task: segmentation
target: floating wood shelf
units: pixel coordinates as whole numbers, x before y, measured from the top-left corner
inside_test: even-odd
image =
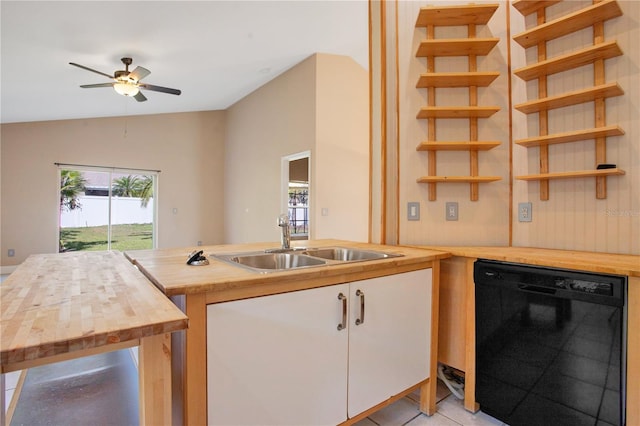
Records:
[[[623,170],[616,168],[611,169],[589,170],[548,173],[530,175],[516,176],[516,180],[535,181],[557,179],[579,178],[590,177],[598,177],[620,175],[626,174]]]
[[[499,38],[474,38],[472,39],[434,39],[424,40],[420,43],[416,55],[417,57],[440,56],[464,56],[473,55],[484,56],[488,54],[499,41]]]
[[[600,98],[605,98],[619,96],[625,93],[617,83],[610,83],[566,93],[559,95],[540,99],[520,104],[515,106],[516,109],[526,114],[555,109],[587,102]]]
[[[517,70],[513,73],[525,81],[538,80],[538,98],[515,106],[516,109],[526,114],[538,113],[539,136],[515,141],[515,143],[525,147],[539,147],[539,157],[540,173],[535,175],[519,176],[515,179],[540,182],[540,200],[549,200],[549,179],[556,179],[596,177],[596,199],[606,199],[606,176],[624,175],[624,171],[619,169],[610,169],[558,172],[549,172],[550,145],[582,141],[593,139],[595,144],[595,164],[606,164],[606,143],[608,137],[624,135],[624,131],[619,126],[606,124],[606,98],[623,95],[624,91],[616,82],[606,83],[604,60],[623,55],[616,41],[604,40],[604,21],[623,15],[616,0],[605,0],[596,2],[577,11],[546,22],[546,8],[559,2],[555,1],[531,1],[519,0],[512,4],[525,16],[535,12],[538,25],[512,38],[524,48],[537,47],[537,62]],[[594,101],[594,127],[580,130],[548,134],[549,110],[579,104]],[[576,69],[589,64],[593,65],[593,87],[548,97],[547,88],[547,76],[557,73]],[[565,54],[547,59],[547,42],[573,33],[589,27],[593,27],[593,45]]]
[[[417,179],[417,183],[484,183],[497,181],[501,180],[501,176],[425,176]]]
[[[593,25],[622,15],[622,12],[616,0],[604,0],[593,5],[538,26],[513,37],[513,40],[525,48],[533,47],[539,43],[555,39],[575,32]]]
[[[618,126],[606,126],[606,127],[586,129],[576,131],[559,133],[531,138],[516,140],[515,143],[522,146],[527,147],[567,143],[579,141],[583,141],[597,138],[623,135],[624,131]]]
[[[563,55],[539,62],[526,67],[520,68],[513,73],[525,81],[531,80],[545,76],[591,64],[595,61],[600,59],[604,60],[621,55],[623,54],[616,41],[612,41],[592,46],[569,54]]]
[[[499,76],[499,72],[454,72],[452,73],[426,73],[421,75],[416,86],[418,88],[438,87],[439,88],[450,87],[466,87],[470,86],[487,87]]]
[[[558,3],[563,0],[515,0],[512,4],[524,17],[539,10],[540,9],[548,7]]]
[[[500,107],[460,106],[456,106],[452,107],[422,107],[416,117],[419,119],[436,118],[487,118],[499,111]]]
[[[471,5],[462,5],[421,8],[415,27],[426,27],[427,39],[420,43],[416,53],[416,57],[426,57],[426,73],[421,74],[415,87],[427,90],[427,106],[421,108],[415,118],[420,119],[427,119],[428,140],[417,145],[416,151],[428,151],[428,176],[417,179],[417,183],[428,183],[429,201],[436,201],[436,183],[462,182],[470,184],[470,200],[474,201],[478,199],[479,194],[478,183],[500,180],[500,177],[492,176],[486,177],[478,176],[478,152],[487,150],[500,145],[499,141],[478,142],[478,119],[490,117],[499,111],[500,107],[488,107],[478,106],[478,87],[487,87],[499,76],[499,72],[482,72],[477,70],[477,56],[485,56],[499,43],[499,38],[476,38],[476,25],[486,25],[500,5],[496,4]],[[437,176],[436,152],[441,151],[469,151],[469,176]],[[469,141],[436,141],[436,129],[437,119],[467,119],[469,124]],[[446,90],[452,88],[469,88],[469,105],[455,106],[436,106],[436,90]],[[435,72],[435,57],[468,56],[467,69],[463,72]],[[467,26],[467,38],[459,39],[435,39],[435,26]]]
[[[483,151],[491,149],[500,145],[500,141],[454,141],[448,142],[426,141],[419,144],[416,149],[418,151],[467,151],[474,150]]]
[[[469,4],[471,5],[437,7],[439,8],[425,7],[421,8],[416,23],[416,27],[425,27],[429,25],[446,26],[461,26],[470,24],[481,25],[487,24],[490,19],[498,7],[498,4],[483,4],[485,5]]]

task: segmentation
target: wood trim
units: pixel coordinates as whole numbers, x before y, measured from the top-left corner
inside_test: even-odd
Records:
[[[381,74],[381,93],[380,109],[381,119],[381,203],[380,210],[381,216],[380,243],[386,244],[387,204],[387,126],[388,122],[387,117],[387,87],[386,82],[387,78],[386,71],[387,64],[386,33],[386,0],[380,0],[380,21],[381,25],[380,29],[381,37],[380,58],[381,62],[380,66]]]
[[[397,175],[395,189],[395,233],[393,242],[395,245],[399,244],[400,234],[400,219],[401,215],[400,208],[400,172],[401,168],[400,159],[400,152],[401,148],[400,143],[400,95],[399,97],[400,90],[399,73],[400,75],[399,54],[399,42],[398,1],[394,1],[395,9],[395,78],[396,122],[396,139],[395,143],[396,171]]]
[[[508,183],[508,188],[509,192],[508,199],[508,245],[512,247],[513,241],[513,229],[514,223],[513,206],[514,202],[513,195],[514,190],[513,185],[513,135],[513,102],[511,94],[513,93],[512,72],[511,39],[511,18],[510,13],[511,9],[507,3],[506,8],[506,40],[507,62],[507,84],[509,96],[508,97],[508,106],[507,110],[508,118],[508,161],[509,166]]]
[[[368,57],[369,89],[369,213],[368,242],[371,243],[373,230],[371,225],[373,222],[373,145],[373,64],[373,45],[372,41],[373,37],[373,28],[372,5],[371,0],[369,0],[368,3],[368,45],[369,53]]]
[[[476,342],[475,327],[475,287],[473,273],[475,258],[466,258],[465,261],[465,297],[464,302],[466,315],[465,328],[465,341],[466,345],[465,352],[465,371],[464,408],[472,412],[479,411],[479,406],[475,400],[476,368],[475,363],[476,350],[475,349]]]
[[[185,386],[183,395],[184,419],[183,425],[207,425],[207,389],[206,366],[207,353],[206,330],[206,314],[205,293],[186,294],[186,313],[189,318],[190,324],[186,332]]]
[[[171,349],[171,333],[166,333],[147,337],[141,339],[139,351],[139,371],[140,425],[160,425],[172,423]]]
[[[138,346],[141,342],[137,339],[116,343],[104,346],[96,347],[54,355],[47,357],[7,364],[2,364],[1,368],[3,373],[27,369],[47,364],[75,359],[77,358],[99,354],[107,352],[129,348]]]
[[[432,270],[431,331],[430,332],[431,336],[430,343],[431,344],[429,366],[429,383],[421,388],[420,397],[420,410],[430,416],[436,413],[437,372],[438,368],[438,345],[439,315],[440,273],[440,260],[433,261]]]
[[[640,295],[640,277],[629,277],[628,286],[628,294],[627,307],[628,311],[627,326],[627,393],[626,420],[626,425],[636,425],[640,424],[640,397]]]
[[[10,425],[17,405],[18,400],[25,382],[27,373],[28,370],[22,370],[21,372],[13,394],[8,406],[5,418],[5,423],[2,424]],[[2,386],[3,396],[4,399],[4,394],[5,386]],[[4,415],[4,411],[0,414],[0,415]]]
[[[462,371],[466,371],[465,356],[465,340],[467,315],[465,302],[466,286],[466,259],[462,257],[454,257],[447,259],[443,259],[440,263],[440,274],[439,285],[440,289],[439,302],[438,352],[438,361]]]

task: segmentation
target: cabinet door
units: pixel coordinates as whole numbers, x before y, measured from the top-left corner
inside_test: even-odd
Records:
[[[208,423],[223,425],[289,425],[338,424],[346,419],[348,329],[338,330],[337,326],[342,321],[342,301],[338,299],[339,292],[348,297],[348,284],[210,305],[207,308],[207,357]]]
[[[350,292],[351,318],[349,324],[349,358],[348,413],[350,418],[426,379],[429,375],[432,269],[423,270],[350,283]],[[363,323],[357,326],[355,322],[361,315],[361,295],[356,294],[359,289],[364,296],[365,315]]]

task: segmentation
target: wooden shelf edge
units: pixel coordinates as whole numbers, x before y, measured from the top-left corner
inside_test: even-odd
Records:
[[[623,54],[616,41],[610,41],[591,46],[568,54],[555,57],[515,70],[514,74],[525,81],[529,81],[538,78],[573,69],[592,63],[598,59],[606,60]]]
[[[482,151],[489,150],[500,145],[502,143],[498,141],[453,141],[449,142],[435,141],[426,141],[419,144],[416,148],[417,151],[466,151],[475,150]]]
[[[527,16],[532,13],[533,13],[542,8],[545,8],[561,2],[563,0],[515,0],[512,4],[523,16]]]
[[[488,118],[500,110],[500,107],[486,107],[464,106],[454,106],[450,107],[423,107],[416,116],[417,119],[438,118]]]
[[[616,168],[611,169],[589,170],[562,172],[528,175],[516,176],[516,180],[535,181],[557,179],[579,178],[609,176],[620,175],[624,175],[626,171]]]
[[[431,87],[442,88],[465,87],[472,86],[483,87],[487,87],[499,76],[500,72],[451,72],[447,73],[425,73],[421,74],[415,88],[427,88]]]
[[[463,38],[459,39],[430,39],[421,41],[415,57],[440,56],[466,56],[470,55],[485,56],[492,50],[499,41],[498,38]]]
[[[417,183],[485,183],[497,181],[501,180],[502,178],[498,176],[425,176],[417,179]]]
[[[535,27],[528,30],[513,37],[513,40],[524,48],[528,48],[536,45],[541,42],[552,40],[585,28],[599,22],[605,21],[622,15],[622,12],[616,0],[604,0],[590,6]]]
[[[619,127],[614,125],[605,127],[585,129],[576,131],[560,133],[530,138],[517,140],[513,143],[526,147],[531,147],[547,145],[567,143],[588,140],[603,137],[619,136],[624,135],[624,130]]]
[[[615,82],[570,92],[554,96],[535,100],[513,106],[519,111],[528,114],[575,105],[591,101],[600,98],[608,98],[623,95],[625,91]]]
[[[471,4],[467,5],[441,6],[442,7],[433,6],[421,7],[416,23],[415,27],[425,27],[429,25],[440,26],[459,26],[471,24],[480,25],[487,24],[490,19],[498,8],[498,4]]]

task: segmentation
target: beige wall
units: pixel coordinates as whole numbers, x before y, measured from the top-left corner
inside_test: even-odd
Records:
[[[195,246],[199,240],[205,245],[223,242],[223,173],[225,122],[226,113],[222,111],[108,118],[7,124],[1,126],[1,238],[2,266],[19,264],[30,254],[57,252],[58,202],[58,173],[54,162],[87,165],[160,170],[158,185],[158,247]],[[7,248],[15,249],[16,257],[7,258]]]
[[[480,71],[500,71],[500,76],[490,87],[479,89],[479,105],[498,105],[502,110],[488,119],[480,120],[480,140],[501,140],[500,147],[479,154],[481,175],[497,175],[503,178],[499,182],[480,185],[480,196],[477,202],[469,201],[469,184],[439,184],[437,201],[428,201],[426,184],[416,184],[415,179],[427,172],[426,153],[416,152],[415,147],[427,134],[426,120],[416,120],[415,115],[421,105],[426,105],[426,89],[415,89],[419,74],[425,70],[425,59],[414,57],[419,42],[426,30],[414,28],[420,6],[468,4],[464,1],[397,2],[398,91],[395,70],[387,68],[389,92],[386,98],[399,99],[397,110],[394,102],[387,106],[392,127],[398,110],[399,140],[392,134],[386,144],[391,151],[397,143],[400,168],[398,198],[400,243],[462,245],[508,245],[510,224],[513,230],[512,245],[640,254],[640,130],[639,111],[640,75],[637,65],[640,61],[639,39],[640,1],[618,1],[625,15],[606,23],[605,40],[618,40],[624,56],[606,61],[606,82],[617,81],[625,92],[624,96],[607,100],[607,124],[619,124],[626,135],[609,139],[607,144],[608,160],[626,171],[626,176],[608,178],[608,196],[606,200],[595,200],[594,178],[550,181],[550,201],[539,201],[538,182],[527,183],[509,179],[509,145],[513,140],[537,135],[537,114],[527,117],[514,109],[509,116],[508,36],[508,1],[481,1],[489,3],[498,3],[499,7],[488,25],[479,27],[479,36],[497,37],[501,40],[488,56],[477,59]],[[595,159],[593,141],[551,146],[551,171],[593,169]],[[593,120],[593,106],[587,105],[554,110],[550,113],[552,132],[590,127]],[[592,85],[592,68],[587,66],[549,78],[551,92],[561,93]],[[538,161],[537,148],[525,148],[515,145],[513,149],[513,175],[537,173]],[[438,152],[438,174],[468,174],[468,153]],[[591,32],[587,30],[549,44],[549,55],[556,55],[591,43]],[[437,120],[438,140],[468,139],[465,120]],[[396,21],[394,1],[387,9],[387,60],[395,65]],[[513,104],[537,97],[535,83],[526,84],[513,76]],[[455,89],[439,90],[436,105],[467,104],[466,93]],[[436,71],[460,71],[466,67],[466,58],[437,58]],[[533,223],[517,222],[517,203],[525,201],[533,202]],[[458,222],[445,222],[443,205],[447,201],[458,201],[460,210]],[[421,221],[409,222],[406,218],[407,201],[420,201],[422,209]],[[512,69],[526,65],[526,55],[519,45],[511,43]],[[549,9],[551,15],[589,5],[590,1],[564,2]],[[511,37],[525,29],[524,17],[511,7]],[[437,37],[466,37],[458,28],[440,28]],[[380,37],[379,28],[374,27],[374,37]],[[510,188],[514,194],[510,203]],[[373,215],[374,224],[380,218]],[[374,63],[374,70],[382,66]]]
[[[265,241],[279,241],[280,230],[276,225],[276,219],[282,210],[281,187],[281,162],[283,157],[307,151],[311,151],[310,228],[311,238],[337,237],[363,241],[367,239],[368,180],[368,117],[367,72],[349,58],[317,53],[271,81],[235,104],[228,110],[225,182],[225,240],[230,243]],[[328,208],[328,216],[321,216],[321,208]]]

